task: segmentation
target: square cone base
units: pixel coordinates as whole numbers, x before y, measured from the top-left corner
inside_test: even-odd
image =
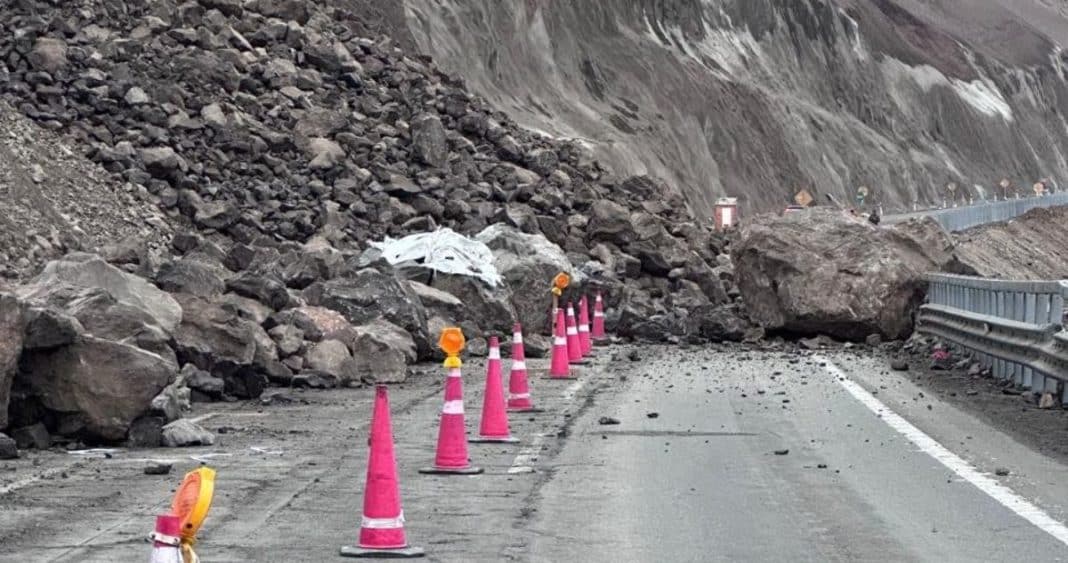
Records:
[[[340,550],[340,555],[344,557],[361,558],[401,559],[425,557],[425,551],[421,548],[408,546],[408,547],[393,549],[373,549],[363,548],[356,546],[343,546]]]
[[[506,411],[513,413],[541,413],[546,412],[545,409],[536,407],[509,407]]]
[[[476,436],[468,439],[468,443],[520,443],[519,439],[512,436],[502,437],[492,437]]]
[[[547,374],[540,379],[555,381],[567,381],[580,379],[577,374],[573,374],[563,377],[549,375]]]
[[[588,360],[586,358],[576,361],[570,362],[568,363],[572,366],[585,366],[589,364]]]
[[[464,468],[441,468],[432,466],[421,468],[417,471],[422,474],[443,475],[473,475],[483,473],[483,469],[479,467],[471,466]]]

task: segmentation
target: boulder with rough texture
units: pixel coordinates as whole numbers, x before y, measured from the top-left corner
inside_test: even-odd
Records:
[[[303,291],[303,295],[309,304],[328,308],[339,312],[350,322],[356,326],[381,317],[409,332],[415,342],[420,359],[428,359],[434,356],[430,336],[427,329],[426,313],[418,297],[408,284],[389,274],[370,268],[365,268],[347,277],[313,284]]]
[[[922,278],[924,273],[958,268],[948,236],[930,220],[897,228],[881,228],[837,210],[815,209],[784,216],[764,215],[754,217],[744,223],[732,248],[736,282],[753,320],[766,329],[783,330],[807,335],[824,334],[843,339],[862,340],[874,332],[895,340],[911,333],[915,311],[923,301],[926,285]]]
[[[445,130],[439,117],[429,114],[422,114],[414,118],[411,123],[412,145],[412,156],[418,161],[431,166],[442,168],[448,163],[448,148]]]
[[[560,247],[539,234],[526,234],[513,227],[499,224],[486,228],[476,238],[484,243],[493,251],[494,265],[512,293],[512,303],[519,322],[530,332],[545,328],[550,300],[548,289],[552,279],[558,272],[571,272],[576,285],[583,283],[583,278],[575,272],[568,257]]]
[[[125,272],[109,264],[99,256],[83,253],[71,253],[59,260],[49,262],[38,276],[17,290],[18,298],[28,301],[46,300],[62,286],[82,288],[99,288],[105,290],[117,303],[137,309],[149,317],[167,333],[172,333],[181,321],[182,309],[173,298],[144,279]]]
[[[434,277],[432,287],[455,296],[464,304],[468,317],[484,332],[502,334],[510,333],[517,317],[515,309],[512,304],[513,294],[510,288],[503,284],[493,287],[481,280],[471,276],[444,274],[439,274]],[[529,294],[518,299],[530,299]]]
[[[723,342],[740,342],[744,340],[747,332],[753,327],[744,317],[740,307],[734,304],[711,304],[702,306],[690,311],[688,317],[688,334],[692,340],[698,341]]]
[[[222,268],[213,266],[197,260],[188,258],[184,258],[166,262],[160,266],[155,276],[155,281],[158,287],[170,293],[185,293],[202,297],[210,297],[222,294],[226,289],[225,284],[221,276]]]
[[[178,294],[178,298],[185,313],[183,320],[174,335],[174,344],[179,362],[183,365],[189,363],[225,381],[227,393],[243,398],[254,398],[261,394],[267,382],[264,374],[277,358],[277,350],[272,339],[258,324],[242,318],[215,302],[191,296]]]
[[[5,434],[0,433],[0,460],[18,459],[19,456],[16,441]]]
[[[0,294],[0,429],[7,428],[9,395],[11,387],[22,351],[23,337],[23,307],[14,296],[7,294]]]
[[[327,374],[341,381],[349,381],[357,378],[356,365],[348,348],[342,341],[331,339],[326,339],[312,346],[305,354],[305,365],[308,369]]]
[[[213,445],[215,441],[214,435],[200,426],[188,419],[180,419],[172,422],[163,427],[162,432],[162,445],[166,447],[175,447],[206,446]]]
[[[61,433],[93,440],[116,441],[124,439],[131,423],[150,408],[152,401],[176,376],[177,367],[172,361],[151,352],[129,345],[84,335],[74,344],[50,350],[30,351],[23,355],[19,381],[47,409],[56,415]]]

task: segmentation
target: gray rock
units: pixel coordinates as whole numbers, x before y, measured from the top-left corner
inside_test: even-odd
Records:
[[[0,460],[18,459],[19,454],[15,440],[6,435],[7,434],[0,433]]]
[[[548,149],[535,149],[526,155],[526,164],[529,169],[542,176],[549,176],[560,165],[555,151]]]
[[[341,381],[345,381],[358,378],[356,366],[348,347],[340,340],[327,339],[316,344],[305,353],[305,364],[308,369],[324,373],[334,377]]]
[[[434,278],[432,287],[457,297],[464,305],[469,318],[476,321],[482,330],[496,332],[501,334],[510,333],[517,319],[516,311],[512,304],[513,294],[509,287],[503,284],[496,287],[491,287],[480,279],[469,276],[444,274],[438,273]]]
[[[204,203],[195,211],[194,220],[198,226],[205,228],[219,230],[223,230],[235,224],[240,219],[240,211],[233,204],[223,201],[213,201]]]
[[[339,312],[353,325],[363,324],[378,318],[382,318],[406,330],[415,341],[420,360],[434,357],[430,336],[427,329],[426,313],[418,297],[408,285],[395,277],[370,268],[365,268],[345,278],[316,283],[304,290],[303,295],[309,304],[328,308]]]
[[[179,419],[164,426],[162,430],[162,446],[169,447],[209,446],[215,444],[215,435],[188,419]]]
[[[419,162],[438,168],[444,168],[448,163],[448,148],[445,131],[440,119],[436,116],[429,114],[421,114],[412,119],[411,126],[412,139],[411,144],[412,156]]]
[[[282,281],[271,275],[259,275],[247,272],[226,282],[227,290],[258,301],[276,310],[280,310],[286,307],[290,301],[290,297],[285,285]]]
[[[327,170],[339,164],[345,157],[345,151],[339,144],[332,140],[326,138],[319,137],[310,139],[305,151],[310,160],[309,167],[314,170]]]
[[[952,242],[946,233],[931,220],[887,228],[881,228],[837,210],[814,210],[783,216],[761,215],[743,223],[732,249],[736,282],[755,321],[767,329],[783,329],[804,334],[824,333],[845,340],[859,340],[874,332],[890,338],[904,338],[912,331],[912,317],[922,302],[926,284],[922,277],[927,272],[953,269]]]
[[[68,66],[68,51],[66,43],[57,38],[47,37],[41,36],[35,42],[33,48],[28,56],[28,60],[34,68],[45,72],[54,73]]]
[[[30,449],[45,450],[51,447],[51,437],[47,429],[43,423],[38,422],[32,425],[15,429],[10,432],[11,436],[16,442],[19,449]]]
[[[261,393],[266,383],[266,377],[262,374],[268,361],[276,358],[277,352],[273,341],[259,325],[241,318],[214,302],[191,296],[178,294],[185,315],[174,337],[175,348],[180,364],[190,363],[225,381],[227,392],[242,398],[255,398]]]
[[[55,349],[29,352],[23,355],[20,381],[39,402],[63,421],[59,426],[86,438],[112,442],[124,439],[132,421],[149,410],[152,400],[176,377],[177,367],[173,362],[151,352],[129,345],[84,335],[74,344]]]
[[[351,345],[356,371],[355,378],[383,383],[403,383],[407,377],[407,364],[415,362],[415,346],[409,335],[398,327],[384,321],[377,321],[368,325],[356,327],[357,335]]]
[[[23,347],[24,329],[23,331],[24,320],[22,304],[12,295],[0,292],[0,429],[7,428],[9,395]]]
[[[214,267],[197,260],[186,258],[163,263],[155,275],[156,284],[165,291],[172,293],[185,293],[201,297],[210,297],[221,295],[225,290],[225,284],[221,276],[222,272],[221,267]]]
[[[304,332],[295,326],[291,325],[278,325],[268,331],[269,335],[274,339],[281,357],[288,357],[300,351],[303,346],[304,340]]]

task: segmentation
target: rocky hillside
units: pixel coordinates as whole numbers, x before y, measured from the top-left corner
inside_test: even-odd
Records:
[[[650,177],[610,175],[582,144],[531,132],[466,88],[464,81],[372,31],[385,25],[359,12],[297,0],[22,1],[0,5],[0,97],[34,124],[12,117],[12,132],[69,147],[69,167],[60,155],[23,147],[6,166],[20,175],[0,186],[57,200],[57,216],[40,219],[39,229],[64,233],[81,218],[97,214],[96,238],[51,245],[66,254],[31,278],[26,271],[0,300],[0,408],[0,429],[9,428],[21,442],[42,443],[54,438],[150,445],[208,440],[177,421],[189,400],[257,399],[268,385],[313,387],[403,381],[415,362],[435,358],[434,335],[445,325],[463,326],[476,353],[489,333],[506,333],[517,320],[527,326],[532,356],[547,348],[535,333],[545,327],[549,280],[563,268],[577,278],[566,299],[593,285],[605,292],[610,309],[609,326],[620,335],[673,341],[741,339],[750,327],[738,308],[725,241],[691,216],[680,193]],[[486,245],[504,282],[494,287],[468,276],[433,273],[417,264],[391,265],[370,243],[447,226]]]
[[[1027,189],[1038,179],[1047,177],[1068,187],[1066,62],[1061,49],[1068,40],[1068,8],[1063,0],[605,0],[593,2],[501,2],[497,0],[403,0],[377,3],[383,26],[403,18],[405,25],[395,31],[524,124],[556,136],[581,140],[615,171],[662,176],[683,192],[698,214],[707,217],[717,196],[739,196],[750,212],[780,208],[801,187],[851,202],[858,186],[869,186],[888,212],[943,200],[944,186],[954,181],[965,196],[992,195],[1003,177],[1017,189]]]

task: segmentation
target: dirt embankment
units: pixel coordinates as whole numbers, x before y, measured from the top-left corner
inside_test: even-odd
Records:
[[[1003,279],[1068,279],[1068,207],[1035,209],[1015,219],[1006,222],[991,224],[955,234],[956,252],[961,261],[972,268],[980,276]]]

